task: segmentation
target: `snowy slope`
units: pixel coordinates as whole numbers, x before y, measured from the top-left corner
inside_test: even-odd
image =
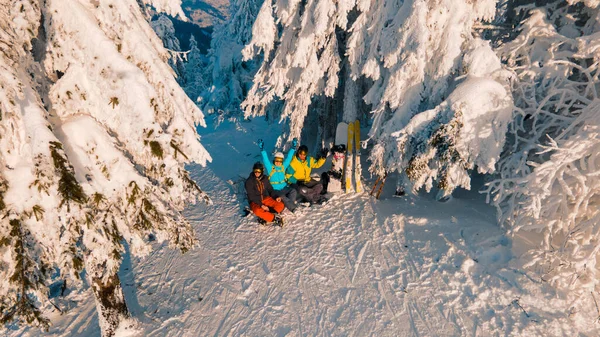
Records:
[[[524,273],[514,252],[519,250],[496,224],[493,211],[476,193],[463,193],[446,203],[438,203],[429,195],[390,198],[395,182],[389,181],[380,201],[363,194],[335,196],[328,204],[306,209],[288,219],[286,228],[261,227],[250,217],[242,218],[243,198],[239,193],[239,176],[247,177],[253,162],[259,159],[259,150],[253,142],[261,136],[269,151],[280,131],[279,126],[256,121],[200,131],[203,143],[215,160],[206,169],[190,167],[193,176],[213,199],[214,206],[201,205],[187,210],[187,217],[195,228],[200,246],[184,255],[163,246],[144,259],[125,260],[121,273],[129,307],[134,318],[139,321],[137,336],[575,336],[595,336],[600,332],[595,322],[597,314],[592,299],[584,311],[572,312],[562,310],[569,305],[542,282]],[[56,305],[69,311],[61,315],[54,309],[52,327],[47,336],[100,336],[91,292],[70,293],[67,299],[55,298]],[[15,329],[8,336],[38,336],[40,331],[33,329]]]

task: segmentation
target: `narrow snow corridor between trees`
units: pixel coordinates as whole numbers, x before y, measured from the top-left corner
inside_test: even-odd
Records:
[[[192,207],[185,214],[194,226],[199,243],[195,249],[183,255],[163,245],[146,258],[125,261],[120,273],[132,317],[139,321],[139,336],[565,336],[593,329],[594,314],[574,322],[562,308],[567,304],[544,284],[529,277],[516,263],[511,250],[512,242],[496,224],[493,209],[475,192],[461,193],[447,203],[436,202],[430,194],[392,198],[393,182],[388,182],[379,201],[365,193],[336,196],[325,205],[302,209],[287,220],[285,228],[259,226],[253,216],[243,217],[237,177],[246,176],[259,153],[253,141],[257,134],[268,134],[264,143],[273,144],[278,127],[255,121],[238,125],[237,132],[231,124],[203,132],[202,141],[215,160],[207,168],[189,167],[193,178],[204,186],[215,205]],[[54,324],[50,331],[51,336],[99,336],[91,294],[81,293],[78,302],[65,315],[52,317]],[[23,335],[36,335],[39,331],[31,329]],[[366,179],[367,188],[374,183]],[[73,293],[71,300],[78,301]]]

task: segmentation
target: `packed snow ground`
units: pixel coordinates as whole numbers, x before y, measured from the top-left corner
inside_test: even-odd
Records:
[[[263,137],[268,150],[281,130],[278,126],[256,120],[250,123],[228,124],[216,129],[201,129],[202,141],[215,160],[206,168],[190,167],[194,178],[211,197],[214,204],[189,207],[187,216],[194,226],[199,243],[197,248],[183,255],[162,245],[144,259],[126,257],[121,275],[130,311],[138,323],[136,336],[573,336],[593,336],[599,333],[594,304],[586,312],[569,312],[562,295],[553,291],[537,278],[523,271],[514,253],[520,250],[496,223],[493,209],[485,204],[481,195],[473,192],[458,193],[450,202],[438,203],[428,194],[391,198],[395,183],[390,178],[379,201],[366,194],[336,195],[328,204],[303,209],[288,219],[285,228],[264,227],[257,224],[253,216],[241,217],[244,204],[243,182],[259,155],[255,140]],[[54,302],[66,313],[52,312],[53,326],[47,336],[100,336],[92,293],[88,291],[72,292],[65,298],[55,297]],[[36,336],[41,333],[35,329],[14,329],[8,336]],[[372,180],[365,176],[367,191],[372,185]]]

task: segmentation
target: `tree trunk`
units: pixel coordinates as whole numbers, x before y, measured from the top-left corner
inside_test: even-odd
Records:
[[[344,74],[345,78],[343,96],[344,96],[343,103],[343,115],[342,120],[347,123],[353,122],[359,117],[358,112],[358,104],[361,99],[361,95],[359,94],[359,90],[358,85],[355,81],[351,79],[349,66],[347,66]]]
[[[107,281],[103,282],[101,278],[90,276],[91,286],[95,297],[97,310],[102,334],[103,337],[115,336],[115,332],[122,320],[128,317],[128,311],[118,275],[115,273],[109,277]]]

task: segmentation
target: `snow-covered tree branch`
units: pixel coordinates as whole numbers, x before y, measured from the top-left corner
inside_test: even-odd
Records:
[[[348,12],[354,7],[353,1],[343,1],[336,3],[328,1],[290,1],[267,1],[263,3],[253,28],[252,40],[243,50],[244,58],[249,59],[260,53],[265,58],[254,79],[254,83],[246,99],[242,104],[246,116],[260,115],[264,114],[268,105],[276,99],[281,99],[284,103],[280,119],[289,118],[290,128],[289,139],[299,138],[303,124],[313,97],[317,95],[333,97],[339,81],[338,76],[341,61],[336,33],[336,26],[346,30]]]
[[[598,209],[600,182],[597,162],[600,145],[600,102],[597,91],[600,55],[598,51],[598,6],[574,1],[572,5],[556,2],[540,8],[524,7],[530,14],[522,24],[517,38],[498,49],[518,78],[514,85],[516,115],[509,129],[507,146],[498,165],[498,177],[489,184],[486,191],[498,210],[500,220],[515,232],[537,232],[540,239],[528,253],[529,265],[540,271],[542,279],[564,289],[573,289],[576,300],[581,300],[598,285],[598,271],[597,260],[600,247],[600,213]]]
[[[48,323],[42,314],[47,304],[47,280],[56,267],[62,277],[79,283],[80,272],[84,269],[95,295],[103,334],[111,335],[128,314],[117,275],[126,242],[135,255],[144,255],[151,249],[146,237],[152,233],[159,241],[166,240],[183,251],[192,248],[195,241],[191,227],[180,213],[186,204],[209,199],[190,178],[184,167],[186,163],[195,162],[205,165],[210,156],[199,142],[195,129],[196,124],[204,125],[203,115],[177,84],[173,71],[167,63],[169,56],[143,15],[137,1],[91,2],[66,0],[44,2],[16,1],[0,6],[0,42],[2,46],[0,57],[0,244],[0,301],[3,322],[20,321],[43,326]],[[178,1],[150,1],[155,8],[181,14]]]
[[[375,165],[372,167],[374,173],[382,175],[384,170],[395,170],[406,173],[416,190],[424,186],[428,190],[432,188],[435,179],[441,191],[440,197],[448,195],[457,187],[470,188],[470,171],[476,167],[482,173],[494,172],[505,138],[505,134],[512,115],[512,98],[509,93],[508,86],[509,73],[502,70],[499,59],[495,55],[487,42],[480,40],[473,40],[473,47],[465,53],[459,74],[463,78],[455,81],[455,86],[448,98],[435,108],[416,114],[405,127],[385,138],[383,143],[376,145],[371,157]]]
[[[162,41],[164,46],[171,55],[169,61],[169,65],[175,70],[179,83],[184,83],[185,79],[184,63],[183,62],[188,52],[181,51],[180,43],[175,34],[175,29],[171,20],[165,14],[160,14],[156,19],[150,22],[151,26],[154,31]]]

